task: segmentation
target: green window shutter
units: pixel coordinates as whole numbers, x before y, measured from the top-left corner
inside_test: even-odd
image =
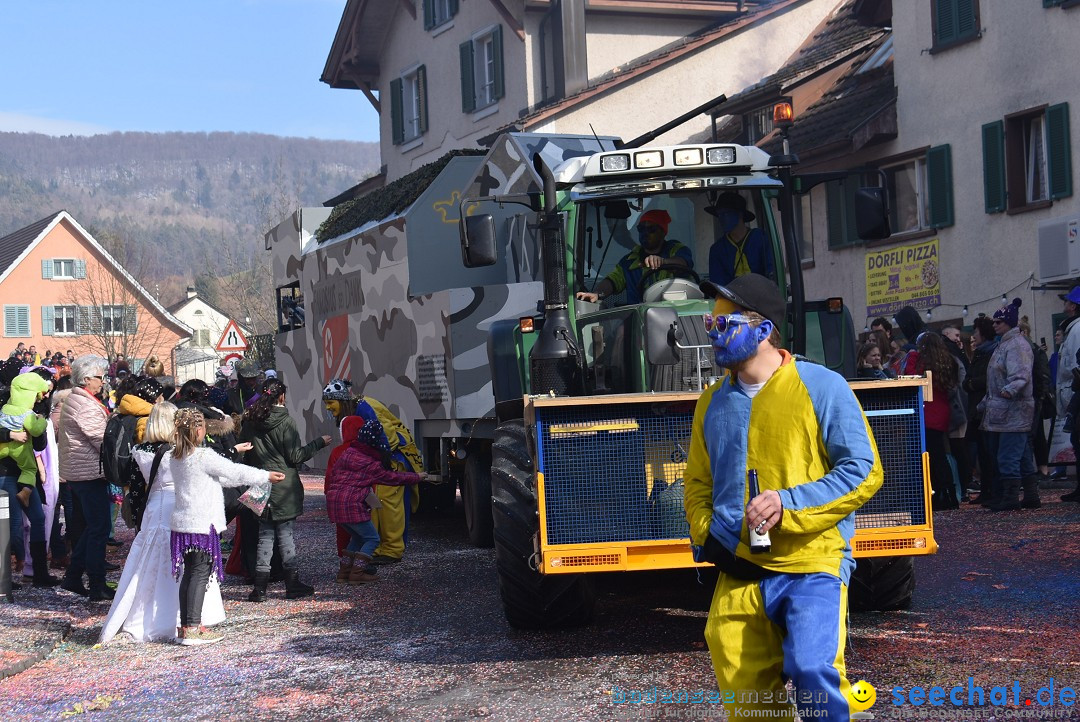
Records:
[[[53,272],[54,268],[52,259],[42,259],[42,279],[52,279],[54,275]]]
[[[86,261],[83,259],[75,259],[75,279],[85,279],[87,275],[87,270]]]
[[[496,100],[505,96],[504,83],[503,52],[502,31],[502,26],[498,25],[493,34],[492,39],[494,62],[494,82],[493,95]]]
[[[936,0],[934,9],[935,13],[936,44],[943,45],[951,42],[957,39],[956,5],[959,0]]]
[[[1048,153],[1047,161],[1050,199],[1055,200],[1073,195],[1072,194],[1071,151],[1068,102],[1048,107],[1045,118]]]
[[[1053,7],[1061,4],[1062,0],[1043,0],[1043,7]]]
[[[5,305],[4,308],[4,336],[17,336],[18,314],[17,307]]]
[[[1004,121],[998,120],[982,126],[984,185],[984,204],[986,213],[995,213],[1004,211],[1006,207],[1006,181],[1005,166]]]
[[[860,176],[851,175],[843,182],[844,196],[845,238],[845,245],[850,245],[857,244],[861,242],[858,232],[857,221],[855,211],[855,197],[856,191],[863,185],[860,181]]]
[[[17,309],[18,316],[17,335],[23,337],[30,337],[30,319],[29,306],[18,306]]]
[[[416,72],[416,79],[418,96],[419,116],[419,132],[421,135],[427,131],[428,125],[428,115],[426,89],[426,66],[420,65]]]
[[[136,334],[138,330],[137,305],[126,305],[124,308],[124,330],[125,334],[132,335]]]
[[[458,0],[449,0],[448,5],[448,14],[450,18],[455,17],[458,12],[459,4]]]
[[[87,306],[77,306],[76,323],[76,335],[89,335],[92,333],[91,322],[91,307]]]
[[[979,0],[956,0],[956,19],[957,39],[967,38],[976,35],[979,30],[977,26],[977,21],[976,4]]]
[[[474,111],[476,106],[475,99],[474,69],[473,56],[473,44],[471,40],[462,43],[459,47],[462,101],[462,112],[469,113]]]
[[[54,323],[54,306],[41,306],[42,326],[42,334],[46,336],[50,336],[54,335],[55,328]]]
[[[427,31],[434,27],[434,0],[423,0],[424,27]]]
[[[930,148],[926,155],[928,187],[929,224],[936,228],[948,227],[954,224],[953,182],[951,164],[951,147],[947,144]]]
[[[392,143],[395,145],[402,144],[404,137],[403,106],[402,91],[402,82],[400,77],[391,81],[390,85],[391,105],[391,119]]]

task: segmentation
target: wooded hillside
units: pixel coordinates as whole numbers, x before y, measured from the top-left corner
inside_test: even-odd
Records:
[[[319,205],[377,171],[379,160],[378,144],[293,138],[243,133],[113,133],[104,135],[55,137],[38,134],[0,132],[0,237],[64,208],[110,250],[119,249],[121,262],[167,305],[181,298],[184,286],[196,281],[204,293],[225,292],[211,281],[242,272],[259,279],[255,293],[263,293],[268,260],[262,234],[298,206]],[[215,300],[240,317],[256,315],[241,309],[231,310],[228,297]]]

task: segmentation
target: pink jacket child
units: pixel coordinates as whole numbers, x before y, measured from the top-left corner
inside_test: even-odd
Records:
[[[377,448],[374,433],[366,433],[369,426],[378,426],[377,422],[369,421],[360,428],[357,436],[339,457],[328,475],[326,489],[327,512],[330,522],[345,524],[371,521],[371,511],[363,501],[372,492],[375,484],[392,485],[414,484],[427,479],[426,475],[409,472],[401,472],[386,468],[383,464],[383,452]],[[384,453],[389,455],[389,448]]]
[[[371,420],[360,427],[355,438],[340,455],[327,475],[326,488],[327,513],[330,521],[342,525],[349,531],[351,538],[348,546],[340,557],[339,582],[353,584],[375,581],[377,568],[372,563],[372,554],[380,540],[367,500],[375,501],[374,484],[401,485],[433,480],[431,475],[397,471],[390,468],[390,451],[378,422]],[[343,434],[350,425],[343,424]]]

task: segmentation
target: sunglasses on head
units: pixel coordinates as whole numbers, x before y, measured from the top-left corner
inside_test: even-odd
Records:
[[[740,314],[733,314],[713,316],[712,314],[704,314],[704,322],[707,333],[714,329],[719,333],[724,332],[729,325],[738,324],[752,324],[755,320]]]

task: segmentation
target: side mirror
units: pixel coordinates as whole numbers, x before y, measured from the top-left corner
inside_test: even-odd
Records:
[[[463,219],[461,244],[463,261],[464,265],[469,268],[487,266],[495,264],[497,260],[496,235],[493,217],[489,214],[474,216],[467,216]]]
[[[676,365],[680,360],[679,351],[675,344],[679,321],[677,312],[674,308],[666,307],[650,307],[645,312],[644,318],[645,350],[648,363],[654,365]]]
[[[855,215],[858,238],[866,240],[871,240],[888,238],[891,234],[888,210],[887,196],[884,188],[878,187],[864,187],[856,190],[854,196]]]

